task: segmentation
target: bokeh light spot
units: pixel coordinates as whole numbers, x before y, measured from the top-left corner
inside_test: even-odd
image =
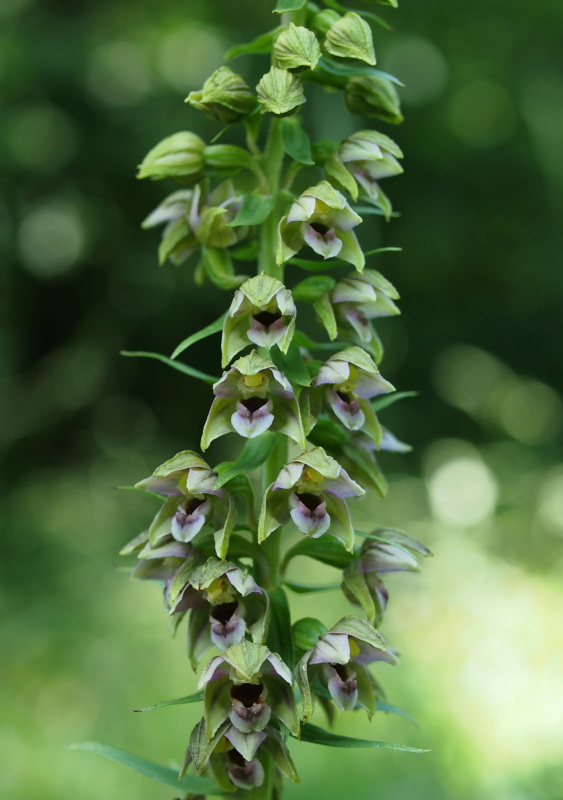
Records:
[[[112,106],[130,106],[142,102],[151,91],[153,82],[150,65],[143,49],[138,45],[129,41],[115,41],[100,45],[93,51],[88,68],[87,83],[90,90],[95,96],[105,104]]]
[[[30,272],[38,277],[47,278],[55,277],[69,270],[81,256],[86,242],[86,233],[78,209],[67,201],[51,198],[44,201],[29,212],[20,225],[18,233],[18,242],[19,252],[23,266]]]
[[[459,88],[452,97],[449,108],[449,123],[454,134],[464,143],[473,147],[484,148],[496,146],[510,137],[516,126],[516,110],[508,93],[503,87],[488,80],[474,80]]]
[[[447,84],[449,71],[447,62],[442,54],[435,44],[423,37],[412,35],[406,35],[395,39],[389,53],[385,58],[385,66],[388,71],[398,76],[405,85],[401,90],[401,97],[405,104],[422,105],[435,101],[443,92]]]
[[[210,28],[199,26],[184,26],[170,33],[163,38],[158,59],[158,67],[162,77],[170,86],[182,92],[197,88],[204,82],[223,60],[224,43],[218,34]]]
[[[70,161],[77,149],[77,136],[73,123],[65,113],[55,107],[48,105],[38,105],[17,110],[5,120],[5,139],[8,149],[15,160],[24,167],[50,172],[56,170]]]

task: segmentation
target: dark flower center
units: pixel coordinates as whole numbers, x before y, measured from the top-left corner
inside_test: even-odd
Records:
[[[336,393],[344,403],[350,404],[351,400],[351,398],[350,394],[344,392],[338,391]]]
[[[224,625],[231,619],[236,610],[238,604],[235,600],[235,602],[226,603],[213,606],[211,613],[212,618]]]
[[[254,684],[245,683],[232,687],[230,693],[232,698],[242,703],[247,708],[249,708],[260,701],[264,687],[262,683]]]
[[[202,505],[205,501],[204,499],[200,499],[194,497],[194,498],[190,499],[185,506],[185,513],[187,517],[192,514],[196,511],[198,507]],[[181,512],[182,510],[180,507],[179,511]]]
[[[323,501],[322,497],[311,493],[305,493],[299,494],[298,492],[297,496],[302,504],[303,503],[310,511],[313,511],[321,505]]]
[[[274,323],[281,319],[281,314],[266,311],[262,311],[258,313],[253,315],[254,319],[265,327],[267,328]]]
[[[311,224],[311,227],[318,233],[322,236],[324,236],[328,233],[330,229],[325,225],[321,223],[317,222]]]
[[[267,399],[258,397],[251,397],[241,401],[243,406],[251,413],[254,413],[267,404]]]
[[[239,752],[234,749],[230,749],[227,754],[230,762],[235,765],[242,769],[246,766],[247,762]]]

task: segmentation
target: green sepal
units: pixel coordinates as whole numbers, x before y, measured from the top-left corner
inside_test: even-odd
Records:
[[[342,634],[355,638],[367,644],[376,649],[387,651],[387,644],[379,632],[367,621],[355,615],[349,615],[344,617],[331,627],[329,633]]]
[[[268,218],[272,211],[275,203],[274,198],[255,194],[245,194],[242,205],[235,217],[229,224],[229,227],[250,226],[260,225]]]
[[[314,301],[313,306],[317,318],[319,322],[325,329],[330,339],[333,340],[337,339],[338,331],[337,324],[329,293],[325,292],[318,300]],[[340,232],[341,237],[345,233],[350,233],[347,231],[345,232]]]
[[[187,641],[187,653],[190,664],[195,673],[197,671],[198,665],[201,658],[204,654],[212,645],[211,638],[209,634],[209,609],[205,603],[191,610],[188,618]]]
[[[360,479],[356,482],[362,484],[366,481],[370,484],[364,488],[372,488],[380,498],[384,498],[388,490],[388,483],[374,456],[364,448],[355,446],[354,444],[344,444],[343,455],[352,463],[354,467],[361,475]],[[347,471],[351,472],[350,467]]]
[[[374,624],[376,617],[376,610],[374,602],[366,582],[360,561],[355,561],[345,569],[343,575],[343,590],[348,599],[356,605],[361,607],[370,623]]]
[[[351,553],[354,552],[354,531],[346,500],[326,494],[325,497],[326,507],[331,519],[331,525],[327,534],[341,541],[347,551]]]
[[[217,679],[208,681],[205,686],[204,693],[204,707],[205,731],[208,739],[212,739],[214,735],[228,717],[231,709],[232,702],[230,694],[231,682],[228,676],[224,676]]]
[[[298,783],[299,777],[290,754],[281,736],[274,728],[268,727],[268,737],[264,742],[262,747],[271,753],[276,767],[284,776],[293,782]],[[294,737],[297,734],[293,733]]]
[[[367,711],[368,717],[371,720],[377,709],[377,697],[373,680],[371,674],[365,666],[356,662],[354,664],[354,670],[356,673],[356,677],[358,693],[358,703]]]
[[[378,412],[398,401],[406,398],[418,396],[420,392],[416,391],[405,391],[401,392],[397,392],[384,396],[373,399],[371,402],[374,411]]]
[[[314,164],[311,147],[311,143],[309,137],[303,128],[299,116],[282,117],[281,124],[282,142],[285,153],[299,163],[307,165]]]
[[[301,82],[294,74],[286,70],[273,67],[261,79],[256,88],[262,113],[269,113],[281,117],[296,113],[306,101]]]
[[[184,217],[180,217],[167,229],[159,244],[158,253],[159,265],[162,266],[169,257],[175,263],[179,263],[183,256],[200,246],[198,241],[193,233]]]
[[[311,689],[311,685],[309,677],[309,661],[313,651],[309,649],[297,663],[295,669],[295,677],[301,697],[302,713],[302,719],[305,724],[312,717],[314,710],[314,698]]]
[[[276,678],[269,675],[263,675],[262,682],[266,685],[268,693],[267,701],[272,709],[273,713],[293,735],[297,735],[299,731],[299,720],[292,686]]]
[[[325,49],[332,55],[340,58],[361,60],[372,66],[376,63],[371,27],[357,14],[353,12],[348,12],[333,24],[327,32],[324,44]]]
[[[230,536],[236,520],[236,508],[233,499],[230,494],[227,494],[227,513],[223,525],[214,531],[213,535],[215,543],[215,550],[218,558],[225,559],[227,556],[229,545]]]
[[[126,556],[141,551],[149,540],[149,534],[147,530],[135,537],[122,547],[118,554],[121,556]],[[136,487],[126,487],[134,489]]]
[[[280,68],[298,72],[308,69],[313,70],[316,66],[321,56],[321,49],[315,34],[306,27],[298,26],[290,22],[289,26],[280,33],[273,47],[273,54],[274,64]]]
[[[189,750],[190,755],[196,769],[200,773],[204,770],[214,749],[221,738],[231,725],[228,720],[222,724],[211,739],[207,739],[205,720],[203,717],[198,724],[194,728],[190,737]],[[190,762],[186,760],[179,776],[182,776]]]
[[[296,594],[308,594],[318,592],[333,591],[340,588],[338,584],[324,585],[311,585],[299,583],[292,581],[284,580],[282,584]]]
[[[390,544],[407,552],[414,552],[424,557],[430,557],[433,555],[431,550],[422,542],[406,533],[394,529],[382,528],[369,533],[363,533],[356,531],[360,536],[367,538],[376,540],[386,544]]]
[[[223,657],[228,664],[232,667],[235,673],[232,679],[237,683],[259,683],[260,668],[270,653],[270,650],[266,646],[243,639],[240,643],[231,646],[223,653]]]

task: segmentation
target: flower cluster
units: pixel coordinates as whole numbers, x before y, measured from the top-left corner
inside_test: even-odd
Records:
[[[145,229],[165,224],[158,257],[182,265],[196,253],[195,281],[209,280],[229,294],[228,308],[219,320],[190,335],[167,361],[207,385],[210,408],[201,434],[200,450],[214,456],[227,433],[230,460],[211,458],[212,466],[193,450],[179,452],[134,487],[160,504],[146,531],[127,544],[122,554],[138,556],[131,577],[162,584],[165,608],[175,632],[186,619],[188,658],[198,676],[204,714],[190,736],[180,778],[192,765],[198,775],[189,777],[194,790],[237,793],[262,787],[264,800],[279,798],[283,779],[299,780],[287,746],[287,736],[317,741],[318,729],[307,724],[319,702],[332,720],[337,712],[364,708],[372,718],[383,696],[381,684],[368,667],[399,662],[379,631],[389,601],[388,574],[418,570],[418,557],[430,555],[425,546],[403,533],[385,528],[357,531],[354,503],[363,501],[374,518],[387,485],[377,460],[378,451],[406,452],[409,448],[379,422],[379,412],[393,400],[394,386],[379,372],[384,350],[373,320],[398,314],[396,288],[367,262],[358,236],[366,210],[389,220],[393,207],[378,182],[402,173],[400,148],[382,131],[362,129],[339,142],[310,142],[297,113],[317,85],[341,91],[345,105],[353,112],[394,123],[401,119],[393,80],[372,68],[376,60],[372,31],[365,15],[279,0],[280,26],[240,52],[271,50],[272,64],[253,91],[241,76],[222,66],[186,102],[218,123],[244,126],[246,147],[205,142],[193,132],[176,133],[153,148],[141,164],[139,178],[173,179],[184,186],[167,197],[144,221]],[[292,624],[285,589],[315,590],[289,579],[298,555],[340,570],[343,596],[357,611],[331,625],[307,616]],[[174,359],[187,348],[221,331],[221,376],[214,378]],[[294,190],[296,175],[313,166],[316,171],[300,190]],[[315,317],[331,341],[311,340]],[[294,279],[296,268],[314,273],[303,280]],[[265,143],[260,128],[268,117],[269,126]],[[319,274],[326,267],[338,271],[331,276]]]

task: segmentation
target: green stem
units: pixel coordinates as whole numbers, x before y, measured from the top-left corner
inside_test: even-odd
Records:
[[[267,538],[260,546],[261,553],[264,558],[263,568],[259,583],[265,588],[271,589],[280,585],[281,581],[281,546],[282,530],[278,529]],[[264,495],[267,488],[276,478],[287,462],[288,454],[288,446],[287,437],[280,435],[278,441],[262,468],[262,491]]]
[[[284,155],[279,119],[272,118],[266,147],[263,158],[262,165],[268,188],[269,194],[276,199],[275,206],[267,220],[262,224],[260,232],[258,262],[257,269],[258,275],[262,272],[283,281],[283,268],[276,266],[277,229],[281,215],[283,214],[282,201],[280,197],[280,179]]]

